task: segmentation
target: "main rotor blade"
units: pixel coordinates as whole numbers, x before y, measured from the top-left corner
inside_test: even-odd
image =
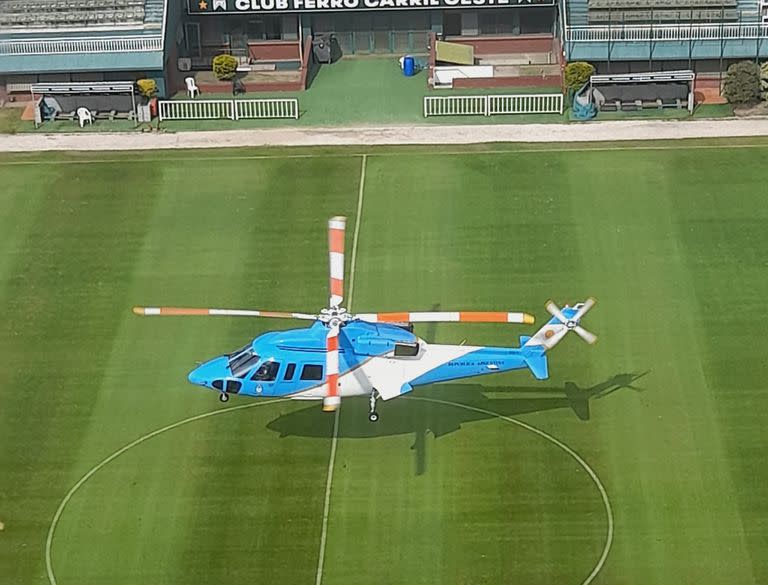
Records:
[[[317,315],[301,313],[250,310],[232,309],[200,308],[160,307],[133,307],[133,313],[143,316],[239,316],[250,317],[283,318],[313,320],[317,320]]]
[[[572,318],[572,320],[577,322],[595,305],[596,301],[593,297],[589,297],[579,309],[576,313]]]
[[[594,334],[586,330],[580,326],[576,326],[573,330],[585,341],[589,344],[594,344],[597,340],[597,336]]]
[[[557,318],[560,322],[564,324],[568,322],[568,318],[564,315],[556,304],[551,300],[546,303],[545,308],[549,313]]]
[[[340,398],[338,386],[339,370],[339,358],[338,345],[339,325],[332,325],[328,331],[326,339],[326,391],[323,400],[323,410],[329,412],[335,411],[340,405]]]
[[[330,219],[328,223],[329,253],[330,283],[330,294],[329,307],[339,307],[343,300],[345,232],[346,218],[341,216],[337,216]]]
[[[457,312],[396,312],[374,313],[362,313],[354,316],[361,320],[374,323],[380,322],[401,323],[437,322],[460,322],[491,323],[514,323],[533,324],[535,319],[532,315],[521,312],[474,312],[461,311]]]

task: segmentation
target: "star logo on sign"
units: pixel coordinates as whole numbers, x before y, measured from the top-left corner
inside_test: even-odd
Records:
[[[208,6],[206,0],[200,0],[198,4],[200,10],[206,10]]]

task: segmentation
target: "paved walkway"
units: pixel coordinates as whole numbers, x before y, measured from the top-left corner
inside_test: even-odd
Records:
[[[58,150],[76,150],[91,151],[269,146],[361,146],[407,144],[470,144],[500,142],[579,142],[728,137],[768,136],[768,118],[669,121],[655,120],[612,121],[575,124],[548,124],[395,126],[379,127],[300,128],[294,127],[219,131],[203,131],[168,133],[112,133],[28,134],[0,135],[0,152],[16,152]]]

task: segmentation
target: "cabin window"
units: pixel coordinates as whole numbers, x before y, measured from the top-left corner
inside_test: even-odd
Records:
[[[221,380],[214,380],[212,384],[213,387],[218,390],[223,390],[223,381]]]
[[[257,368],[251,379],[255,381],[275,381],[280,366],[279,362],[267,361]]]
[[[241,382],[236,380],[227,380],[226,385],[226,392],[231,393],[236,393],[240,391],[241,386]]]
[[[318,381],[323,379],[323,366],[321,365],[307,364],[303,366],[302,372],[300,378],[301,380]]]
[[[418,355],[419,349],[418,343],[411,344],[397,343],[395,344],[394,357],[414,357]]]
[[[288,381],[292,380],[294,376],[296,365],[295,363],[289,363],[287,366],[283,379],[283,380]]]

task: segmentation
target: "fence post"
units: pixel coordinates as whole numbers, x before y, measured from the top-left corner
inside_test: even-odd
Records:
[[[484,102],[485,110],[484,114],[485,116],[489,116],[491,115],[490,104],[490,95],[486,95],[485,98],[485,104]]]

